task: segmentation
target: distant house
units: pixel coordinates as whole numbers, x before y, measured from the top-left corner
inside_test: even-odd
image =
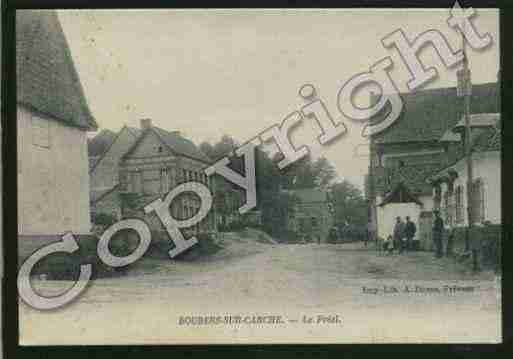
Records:
[[[140,129],[124,126],[118,133],[108,130],[103,130],[93,138],[89,140],[88,146],[90,170],[89,168],[91,192],[91,208],[93,216],[98,213],[108,214],[119,220],[122,216],[119,195],[119,164],[123,155],[132,147],[139,137],[141,133]]]
[[[17,109],[18,173],[18,230],[20,236],[54,236],[70,230],[77,234],[90,234],[89,179],[88,172],[87,131],[95,130],[97,125],[88,107],[78,75],[75,69],[70,51],[56,13],[52,11],[32,11],[25,10],[16,12]]]
[[[486,221],[496,224],[501,224],[502,220],[501,205],[501,149],[500,113],[486,113],[484,114],[472,114],[470,118],[472,162],[473,166],[473,184],[471,201],[473,218],[473,224],[481,225]],[[447,165],[429,177],[428,181],[433,187],[433,199],[436,208],[440,210],[445,222],[450,226],[463,227],[468,225],[467,207],[467,160],[463,151]],[[444,139],[451,138],[457,141],[462,149],[466,140],[464,123],[463,119],[444,134]]]
[[[197,181],[205,184],[214,192],[213,182],[202,171],[211,164],[211,160],[204,154],[190,141],[177,132],[170,132],[152,125],[151,119],[142,119],[140,129],[125,127],[120,131],[106,151],[91,168],[92,195],[91,197],[93,214],[105,213],[120,217],[144,216],[142,208],[155,199],[162,197],[177,185],[189,181]],[[174,201],[171,209],[173,217],[183,219],[191,217],[197,212],[201,203],[199,198],[192,194],[185,194]],[[205,220],[194,228],[195,232],[216,230],[215,214],[211,211]],[[160,223],[154,218],[152,229],[159,229]]]
[[[323,242],[327,240],[329,232],[333,225],[334,221],[330,208],[328,192],[324,190],[316,188],[286,190],[287,193],[295,197],[296,203],[288,218],[288,229],[293,232],[310,240],[314,241],[318,239]]]
[[[432,212],[435,206],[432,186],[425,180],[460,156],[461,146],[453,135],[446,132],[457,125],[463,114],[463,98],[457,97],[456,88],[452,87],[416,91],[416,92],[401,94],[404,106],[402,114],[390,127],[370,137],[370,160],[366,191],[370,207],[370,216],[380,237],[385,237],[391,234],[391,220],[396,216],[404,217],[409,214],[417,225],[417,235],[423,248],[429,249],[431,245]],[[498,111],[499,88],[497,83],[473,85],[471,100],[471,113],[493,113]],[[398,201],[404,204],[413,211],[399,210],[396,205],[385,205]],[[383,112],[373,117],[372,122],[379,123],[383,117]],[[398,197],[390,194],[408,193],[407,196]],[[372,101],[376,100],[373,96]]]

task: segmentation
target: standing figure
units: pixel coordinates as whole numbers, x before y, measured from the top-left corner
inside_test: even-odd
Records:
[[[410,251],[413,250],[413,239],[415,235],[416,231],[416,226],[414,222],[410,220],[410,216],[407,216],[406,219],[405,231],[406,243],[406,249]]]
[[[447,238],[446,253],[446,257],[452,257],[453,255],[454,240],[455,234],[455,227],[451,228],[450,227]]]
[[[435,217],[432,232],[432,236],[435,246],[435,254],[436,258],[439,258],[443,256],[442,249],[442,240],[444,228],[444,223],[441,217],[440,216],[440,212],[437,210],[434,211]]]
[[[404,234],[405,230],[405,223],[402,221],[400,216],[396,216],[396,223],[394,227],[393,233],[394,245],[395,248],[398,248],[400,254],[402,253],[404,248],[403,243]]]

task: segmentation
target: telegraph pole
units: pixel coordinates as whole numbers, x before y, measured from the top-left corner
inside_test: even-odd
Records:
[[[468,224],[465,239],[465,251],[469,251],[470,247],[470,237],[473,224],[473,210],[472,206],[473,180],[473,170],[471,144],[470,104],[471,91],[472,91],[471,77],[466,50],[465,38],[462,31],[462,49],[464,58],[463,61],[463,69],[459,70],[457,74],[458,78],[458,96],[464,96],[464,110],[465,132],[465,153],[467,172],[467,212]],[[476,266],[477,254],[475,250],[472,250],[473,254],[474,266]]]

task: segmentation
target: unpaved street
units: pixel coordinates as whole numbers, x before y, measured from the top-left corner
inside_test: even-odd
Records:
[[[500,340],[500,281],[490,272],[474,275],[453,260],[445,259],[435,260],[431,253],[411,253],[404,255],[382,256],[358,243],[339,245],[281,245],[259,244],[242,256],[233,258],[221,253],[209,260],[198,262],[160,261],[158,267],[147,271],[143,265],[124,278],[96,280],[75,303],[57,311],[41,313],[20,302],[20,320],[21,340],[23,344],[136,344],[193,343],[272,343],[429,342],[495,342]],[[242,323],[237,324],[179,325],[180,318],[204,316],[281,316],[279,323],[268,324]],[[48,281],[36,283],[37,287],[56,290],[70,283]]]

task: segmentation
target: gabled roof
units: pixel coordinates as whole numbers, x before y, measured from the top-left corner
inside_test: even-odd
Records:
[[[102,131],[92,139],[87,142],[93,142],[93,146],[101,147],[93,150],[98,150],[98,154],[94,155],[89,150],[89,172],[92,173],[97,166],[109,151],[115,142],[119,139],[122,132],[125,131],[130,134],[133,138],[133,143],[137,142],[139,137],[142,132],[141,130],[133,127],[124,126],[118,133],[108,130],[104,130]],[[124,152],[121,156],[125,154]]]
[[[50,116],[69,126],[77,127],[86,130],[96,130],[97,125],[88,107],[80,81],[74,65],[68,45],[55,11],[43,10],[16,10],[16,60],[17,82],[17,101],[31,109]]]
[[[395,187],[393,191],[388,194],[378,206],[384,206],[391,203],[415,203],[422,206],[422,202],[414,195],[410,191],[407,186],[403,183],[398,183]]]
[[[494,127],[487,127],[480,135],[476,137],[472,144],[472,151],[475,152],[498,151],[500,151],[501,147],[501,139],[500,132]]]
[[[476,114],[471,114],[469,124],[470,122],[470,128],[484,127],[488,127],[492,126],[495,127],[497,123],[500,119],[500,113],[478,113]],[[465,119],[461,118],[456,125],[452,127],[451,131],[455,133],[460,132],[465,130]]]
[[[372,137],[373,142],[377,144],[382,143],[420,142],[433,141],[438,141],[448,129],[452,128],[461,118],[463,109],[463,98],[457,96],[455,87],[420,90],[415,92],[399,94],[403,101],[403,110],[398,119],[388,128]],[[499,87],[497,83],[486,83],[473,86],[471,100],[471,113],[493,113],[498,111]],[[384,119],[386,112],[382,111],[371,119],[371,123],[378,123]]]
[[[131,134],[132,133],[135,137],[139,137],[141,135],[143,131],[141,129],[134,127],[125,126]]]
[[[148,131],[151,131],[157,135],[163,144],[167,146],[174,153],[200,161],[210,165],[213,161],[207,156],[191,141],[185,138],[178,132],[170,132],[155,126],[152,126],[144,131],[139,130],[140,134],[138,139],[122,157],[125,158],[136,149],[139,143]]]
[[[404,165],[403,167],[389,168],[383,168],[383,173],[375,175],[376,185],[376,190],[382,193],[391,193],[400,183],[407,187],[409,191],[418,195],[431,193],[431,187],[424,180],[441,168],[441,164],[437,163],[429,164],[421,163],[423,164],[414,164]]]
[[[162,129],[158,127],[151,127],[157,134],[160,138],[170,149],[176,153],[190,157],[201,161],[209,164],[213,161],[207,156],[191,141],[183,137],[177,132],[170,132]]]
[[[88,155],[91,157],[95,157],[103,155],[114,141],[117,135],[115,132],[107,129],[104,129],[97,134],[97,135],[92,138],[88,138]]]
[[[99,190],[91,190],[90,193],[90,204],[94,204],[101,200],[106,196],[119,188],[119,183],[111,188],[107,189]]]
[[[476,152],[501,151],[501,132],[499,126],[489,126],[472,141],[471,148],[471,152]],[[426,182],[430,182],[443,175],[450,169],[465,158],[465,153],[460,147],[460,151],[449,161],[449,164],[431,174],[431,175],[427,177]]]

